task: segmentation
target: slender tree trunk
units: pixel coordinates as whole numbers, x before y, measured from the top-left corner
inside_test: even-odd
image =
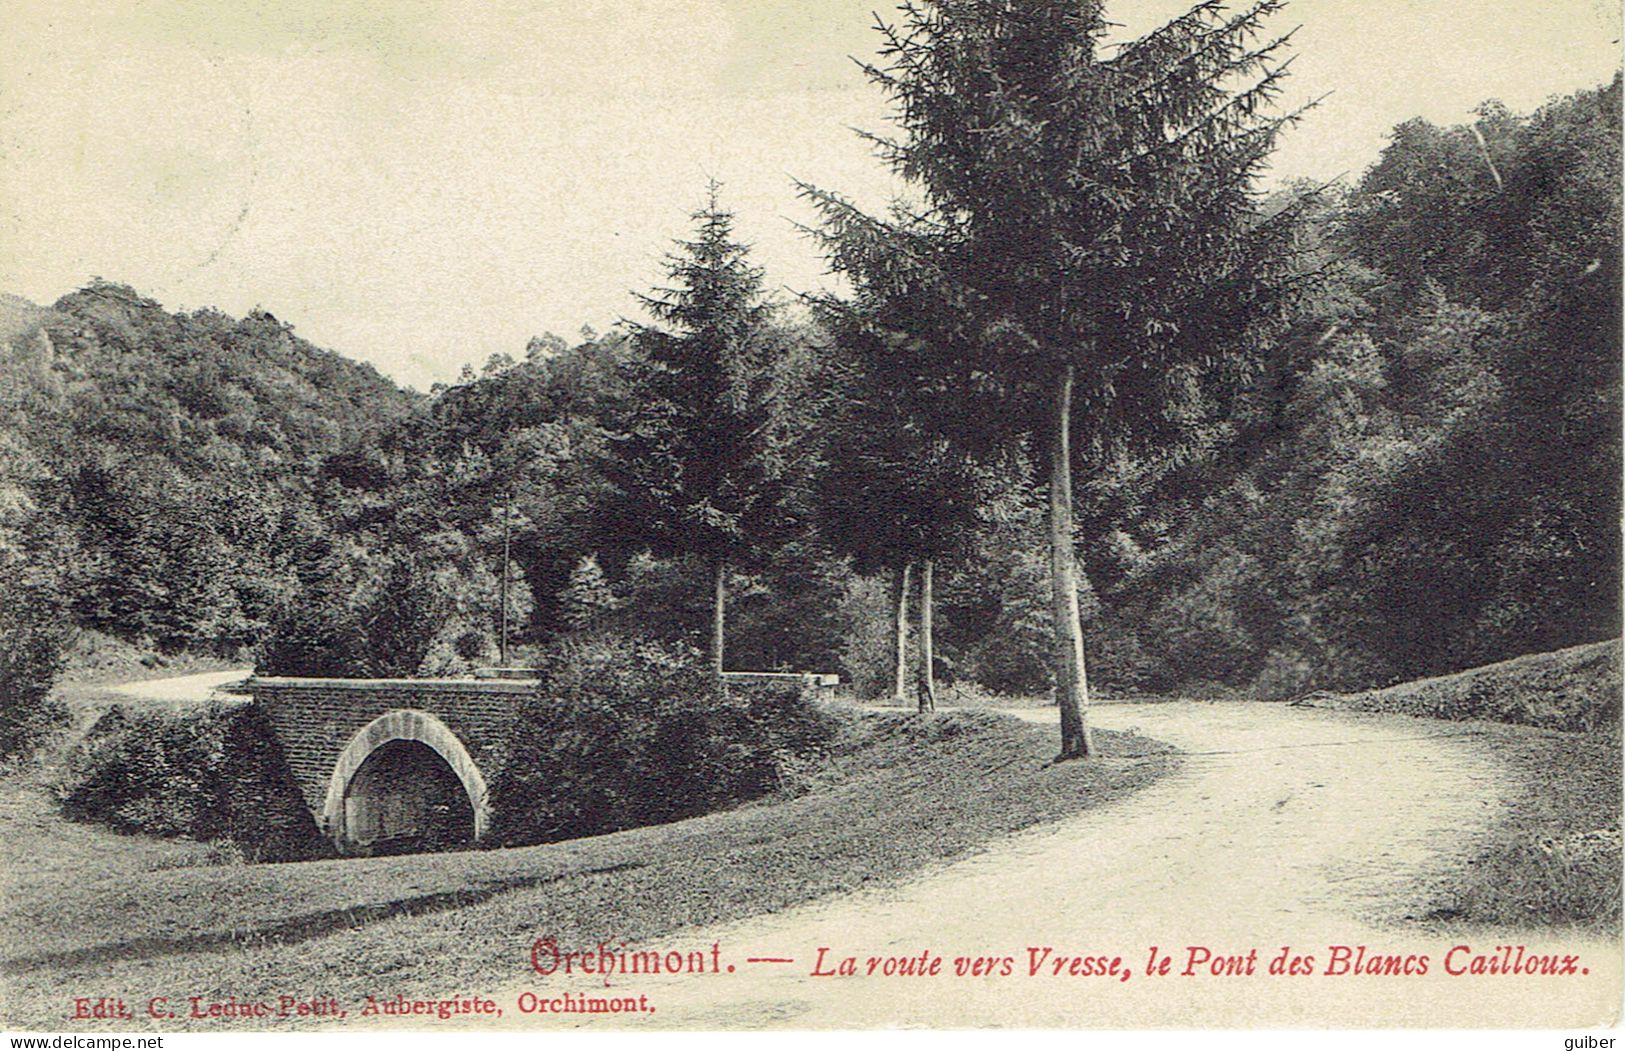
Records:
[[[714,560],[713,567],[714,588],[711,651],[710,655],[713,673],[720,681],[724,668],[724,639],[726,587],[725,583],[727,564],[725,558],[719,557]]]
[[[934,678],[934,640],[933,623],[934,601],[934,564],[930,558],[921,561],[919,670],[918,679],[918,711],[923,712],[935,712],[936,702]]]
[[[894,586],[895,639],[894,644],[894,684],[893,699],[900,704],[906,696],[906,678],[908,623],[907,616],[912,562],[904,562],[897,571]]]
[[[503,541],[502,574],[500,585],[500,619],[499,664],[505,668],[508,664],[508,651],[509,633],[508,618],[509,614],[508,599],[510,552],[512,489],[506,495],[503,510]]]
[[[1072,512],[1070,430],[1071,398],[1075,373],[1073,365],[1067,365],[1058,377],[1055,393],[1049,488],[1049,532],[1053,594],[1054,674],[1062,737],[1061,759],[1089,756],[1093,751],[1092,736],[1087,723],[1088,689],[1083,653],[1081,621],[1078,607]]]

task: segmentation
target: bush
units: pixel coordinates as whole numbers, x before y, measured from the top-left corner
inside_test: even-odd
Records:
[[[269,632],[261,642],[257,653],[256,670],[261,675],[307,677],[358,677],[367,675],[366,638],[359,621],[342,596],[330,589],[312,589],[287,602],[274,616]]]
[[[1054,643],[1047,565],[1028,553],[1011,564],[1007,580],[985,580],[980,583],[996,603],[994,615],[985,631],[964,647],[959,678],[970,678],[994,693],[1016,696],[1044,694],[1053,686],[1051,662]],[[1093,619],[1093,594],[1085,589],[1079,596],[1085,623]],[[953,633],[951,609],[944,608],[941,646],[947,646]],[[953,577],[949,588],[961,587],[967,582]]]
[[[449,584],[434,573],[427,560],[408,554],[398,554],[389,561],[376,591],[358,612],[367,649],[367,674],[382,678],[416,676],[430,654],[437,637],[452,618],[454,604]]]
[[[450,649],[459,633],[454,630],[454,603],[448,582],[437,577],[425,559],[398,553],[387,560],[377,581],[348,593],[334,580],[306,590],[288,600],[273,618],[272,625],[257,654],[257,669],[261,674],[314,677],[409,677],[428,671],[460,670],[468,663]]]
[[[616,636],[600,635],[560,646],[544,662],[539,693],[521,708],[502,774],[492,792],[499,842],[512,845],[560,840],[681,819],[796,787],[810,758],[822,754],[833,735],[835,723],[799,686],[757,685],[719,687],[693,649]]]
[[[58,789],[65,813],[74,820],[97,820],[121,831],[210,839],[224,831],[214,806],[217,793],[210,782],[219,769],[220,736],[223,729],[218,711],[212,708],[186,719],[151,712],[131,714],[116,705],[98,720],[70,756],[65,776]]]
[[[45,738],[68,722],[66,708],[49,693],[62,668],[70,631],[65,615],[53,601],[33,589],[21,588],[0,605],[0,762],[8,762],[29,756]]]
[[[1543,837],[1523,836],[1482,860],[1489,872],[1467,892],[1458,908],[1476,920],[1523,927],[1537,925],[1543,928],[1573,925],[1617,932],[1621,911],[1621,834],[1618,827]]]
[[[1091,662],[1088,671],[1092,687],[1117,696],[1150,693],[1171,677],[1161,658],[1148,651],[1133,628],[1116,621],[1106,623],[1103,617],[1085,629],[1085,657]]]
[[[1262,668],[1252,687],[1252,693],[1261,700],[1282,700],[1298,697],[1314,689],[1317,683],[1315,664],[1298,651],[1284,648],[1276,648],[1267,654]]]
[[[75,820],[100,822],[120,831],[199,840],[224,840],[249,860],[288,860],[321,856],[327,851],[262,712],[254,705],[216,704],[182,714],[165,711],[128,712],[115,705],[95,724],[71,754],[56,791],[65,814]]]
[[[838,613],[846,626],[842,636],[838,660],[839,670],[854,696],[861,698],[889,697],[895,685],[895,631],[892,590],[895,585],[883,574],[860,576],[853,574],[847,582]],[[911,651],[915,633],[911,632],[909,638]]]

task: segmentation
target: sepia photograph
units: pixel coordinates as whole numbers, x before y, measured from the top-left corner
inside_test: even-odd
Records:
[[[14,1047],[161,1049],[169,1034],[877,1031],[1546,1030],[1539,1047],[1611,1048],[1625,995],[1622,935],[1622,10],[1613,0],[251,0],[13,0],[0,6],[0,1023]]]

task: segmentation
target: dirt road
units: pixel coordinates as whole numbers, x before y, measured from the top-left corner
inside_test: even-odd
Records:
[[[1181,703],[1097,707],[1096,725],[1142,731],[1188,752],[1182,771],[1123,801],[994,845],[982,855],[923,875],[903,888],[849,896],[716,929],[686,932],[663,940],[658,949],[721,945],[724,973],[675,978],[617,977],[609,990],[598,977],[556,975],[501,994],[509,1006],[525,988],[543,997],[646,995],[657,1012],[593,1022],[696,1028],[930,1026],[1583,1026],[1617,1018],[1621,975],[1619,944],[1478,931],[1439,937],[1376,922],[1410,880],[1465,861],[1474,839],[1493,821],[1508,784],[1468,728],[1402,718],[1363,716],[1269,705]],[[1542,954],[1580,954],[1576,974],[1564,976],[1446,974],[1509,943]],[[871,957],[943,958],[938,977],[814,976],[822,948],[825,971],[851,956],[862,972]],[[1427,956],[1427,975],[1326,974],[1335,969],[1335,945],[1386,956]],[[1056,956],[1121,956],[1128,980],[1050,974]],[[959,957],[1011,958],[1009,976],[956,977],[953,962]],[[1283,949],[1315,959],[1308,976],[1269,975],[1269,962]],[[1214,976],[1211,961],[1190,968],[1194,946],[1254,972]],[[1167,977],[1145,974],[1152,945],[1171,959]],[[1029,978],[1030,950],[1049,947],[1041,975]],[[514,1019],[511,1005],[506,1020],[522,1025],[549,1024],[541,1015]],[[1015,713],[1050,722],[1054,711]],[[551,1023],[580,1024],[578,1014]]]
[[[207,701],[220,686],[246,679],[253,674],[253,668],[236,668],[167,678],[128,682],[107,688],[130,702],[142,702],[163,706],[189,706]]]

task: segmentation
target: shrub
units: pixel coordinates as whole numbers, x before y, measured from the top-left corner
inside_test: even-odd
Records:
[[[399,553],[389,561],[376,591],[359,612],[368,653],[367,666],[369,675],[385,678],[416,675],[454,612],[454,602],[448,581],[440,579],[425,559]]]
[[[758,685],[720,687],[692,649],[616,636],[600,635],[562,645],[544,660],[542,688],[521,709],[493,800],[500,843],[515,844],[553,841],[680,819],[787,789],[801,782],[806,760],[827,748],[835,723],[799,686]]]
[[[854,696],[862,698],[889,696],[895,685],[895,630],[891,591],[893,584],[882,574],[859,576],[854,574],[846,583],[839,609],[839,617],[845,625],[839,651],[839,670]],[[911,649],[915,632],[910,632]]]
[[[1171,678],[1163,661],[1144,646],[1135,630],[1118,621],[1106,622],[1101,619],[1085,631],[1085,660],[1092,660],[1089,672],[1092,687],[1119,696],[1151,692],[1161,683]]]
[[[1200,577],[1155,605],[1140,628],[1140,643],[1177,675],[1176,685],[1183,693],[1188,686],[1209,691],[1216,685],[1241,686],[1254,678],[1263,659],[1245,618],[1245,597],[1254,590],[1253,579],[1257,572],[1253,558],[1241,555],[1232,555],[1217,559]]]
[[[568,584],[560,593],[559,604],[563,621],[571,631],[579,632],[598,628],[620,605],[595,555],[590,553],[579,560],[571,574]]]
[[[367,675],[366,639],[359,621],[342,596],[332,589],[311,589],[285,604],[274,617],[269,631],[259,646],[255,667],[260,674],[278,676],[340,677]]]
[[[287,860],[319,856],[327,851],[262,712],[254,705],[215,704],[182,714],[165,711],[128,712],[115,705],[95,724],[71,754],[56,790],[65,814],[75,820],[100,822],[120,831],[205,840],[228,840],[237,852],[252,860]]]
[[[22,588],[0,603],[0,763],[26,757],[50,734],[67,723],[67,710],[49,693],[62,668],[70,631],[65,615],[56,603],[35,589]]]
[[[1521,836],[1481,861],[1489,870],[1464,896],[1457,909],[1478,920],[1512,926],[1545,928],[1571,925],[1617,932],[1621,911],[1621,834],[1618,827],[1540,837]]]
[[[449,648],[462,628],[456,624],[452,583],[433,572],[427,559],[400,552],[388,558],[377,580],[350,593],[335,579],[307,588],[289,599],[276,614],[257,654],[257,669],[261,674],[318,677],[409,677],[427,671],[454,670],[462,659]],[[442,666],[424,668],[433,659]]]
[[[1252,687],[1252,692],[1256,697],[1266,700],[1290,699],[1307,693],[1316,686],[1316,668],[1314,663],[1298,651],[1284,648],[1276,648],[1267,654],[1262,668]]]
[[[995,693],[1011,695],[1033,695],[1047,692],[1052,686],[1051,659],[1054,644],[1046,569],[1028,558],[1016,564],[988,631],[968,647],[964,655],[962,677],[972,679]],[[1088,621],[1092,596],[1086,590],[1080,598]]]
[[[65,813],[75,820],[97,820],[121,831],[212,839],[222,831],[213,805],[217,794],[210,783],[221,764],[213,757],[220,752],[221,719],[214,707],[184,719],[156,712],[129,713],[116,705],[98,720],[70,756],[65,777],[58,789]]]

